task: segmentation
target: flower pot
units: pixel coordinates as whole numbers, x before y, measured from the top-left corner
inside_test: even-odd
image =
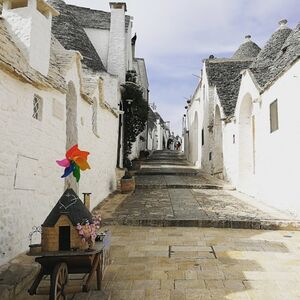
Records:
[[[42,245],[40,244],[32,244],[30,245],[29,246],[29,251],[30,255],[33,255],[38,254],[42,252]]]
[[[134,177],[132,177],[127,179],[123,178],[121,180],[121,192],[124,193],[129,193],[135,190],[135,181]]]

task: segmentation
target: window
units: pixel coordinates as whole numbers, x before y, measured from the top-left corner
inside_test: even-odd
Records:
[[[278,101],[276,100],[270,104],[270,131],[271,133],[279,129],[278,118]]]
[[[235,134],[233,134],[233,144],[235,144],[236,140]]]
[[[209,152],[209,161],[213,160],[212,159],[212,152]]]
[[[204,144],[204,129],[202,129],[202,147]]]
[[[41,121],[42,119],[42,98],[36,95],[34,95],[33,104],[33,112],[32,116],[33,118],[38,120]]]
[[[98,132],[97,119],[97,101],[94,97],[92,107],[92,127],[93,133],[97,136],[98,136]]]

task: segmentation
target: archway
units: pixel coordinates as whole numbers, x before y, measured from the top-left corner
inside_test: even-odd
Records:
[[[66,148],[67,150],[78,143],[78,136],[77,113],[77,96],[75,86],[74,84],[71,80],[68,84],[68,88],[66,98]],[[78,184],[75,179],[74,176],[68,176],[65,181],[65,188],[69,187],[73,189],[77,194],[78,192]]]
[[[255,118],[253,115],[253,108],[252,99],[250,95],[246,95],[242,101],[240,108],[239,119],[239,189],[249,194],[253,193],[254,184],[255,162]]]
[[[198,160],[198,135],[199,137],[198,128],[198,115],[196,111],[195,113],[193,123],[193,142],[192,149],[193,156],[192,154],[193,159],[193,163],[196,164],[197,164]]]
[[[214,128],[214,141],[213,162],[213,166],[214,170],[213,171],[214,175],[215,175],[220,178],[223,179],[223,138],[222,125],[220,109],[218,105],[217,105],[215,109]]]

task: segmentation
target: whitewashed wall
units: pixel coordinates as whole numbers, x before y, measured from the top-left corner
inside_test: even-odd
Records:
[[[79,148],[90,152],[89,161],[92,169],[82,172],[82,177],[79,184],[79,196],[82,197],[82,193],[92,193],[91,200],[91,209],[99,203],[110,193],[116,189],[116,175],[115,171],[116,167],[117,157],[118,125],[118,118],[106,109],[102,109],[100,101],[99,92],[97,88],[94,94],[91,98],[97,100],[97,135],[93,132],[92,123],[92,105],[80,97],[80,84],[75,63],[73,67],[67,74],[67,82],[71,81],[75,84],[78,101],[78,114],[77,119]],[[104,100],[108,102],[113,107],[117,105],[119,99],[118,84],[117,78],[113,76],[105,76],[103,73],[104,87]]]
[[[34,225],[40,226],[63,192],[64,182],[60,177],[63,172],[56,164],[56,160],[64,157],[65,153],[65,95],[52,91],[41,91],[28,84],[21,83],[0,71],[0,136],[1,140],[0,147],[0,225],[1,230],[0,243],[0,265],[4,263],[21,252],[26,250],[29,244],[28,235]],[[33,99],[35,93],[43,98],[42,121],[32,118],[33,110]]]
[[[259,123],[257,126],[257,155],[256,159],[257,163],[257,174],[258,196],[263,198],[269,203],[281,208],[300,214],[300,193],[299,186],[300,148],[300,117],[299,119],[300,103],[299,99],[300,91],[300,60],[280,78],[275,83],[272,87],[264,92],[262,96],[262,105],[260,109],[260,116],[257,116]],[[278,100],[278,108],[279,128],[276,132],[270,133],[269,105],[276,99]]]
[[[286,72],[268,89],[261,95],[261,103],[253,103],[253,109],[256,120],[255,161],[255,169],[254,180],[255,186],[254,195],[271,205],[281,209],[287,210],[295,213],[300,214],[300,193],[297,186],[298,178],[298,169],[300,166],[300,159],[299,155],[300,149],[300,121],[298,115],[300,104],[297,100],[297,96],[300,92],[300,79],[298,75],[300,72],[300,63],[299,61]],[[270,129],[270,103],[277,99],[278,101],[278,107],[279,129],[271,134]],[[251,85],[251,78],[245,74],[242,84],[250,86],[248,90],[251,94],[253,99],[255,99],[255,89]],[[237,107],[237,113],[239,112]]]
[[[295,95],[299,95],[300,91],[300,79],[297,75],[300,71],[300,63],[298,62],[286,72],[268,89],[260,96],[257,88],[248,72],[244,73],[241,85],[234,119],[229,123],[224,126],[224,163],[226,178],[237,187],[237,189],[245,193],[256,197],[271,206],[300,215],[300,193],[297,186],[298,178],[298,169],[300,166],[300,159],[299,155],[300,149],[300,121],[298,117],[298,112],[300,108],[300,104]],[[241,137],[239,136],[240,110],[242,102],[246,97],[250,97],[254,103],[252,104],[253,110],[251,115],[255,117],[255,134],[254,169],[252,178],[247,179],[252,185],[245,186],[241,181],[240,166],[240,141]],[[271,134],[270,129],[270,104],[277,99],[278,101],[278,107],[279,129]],[[235,135],[235,144],[233,144],[233,135]]]
[[[89,28],[84,28],[85,31],[102,61],[102,62],[106,69],[107,67],[108,55],[109,41],[109,37],[110,33],[109,30],[105,30]]]
[[[31,6],[14,9],[13,10],[7,9],[4,5],[3,14],[6,21],[9,25],[8,28],[13,38],[17,45],[22,51],[27,58],[31,66],[45,76],[48,74],[50,55],[51,31],[51,15],[47,18],[38,11],[33,5],[34,1],[33,0]]]

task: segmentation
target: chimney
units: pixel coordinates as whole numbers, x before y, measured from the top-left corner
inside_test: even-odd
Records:
[[[90,211],[90,197],[91,193],[83,193],[84,197],[84,204],[89,211]]]
[[[135,57],[135,47],[137,38],[137,34],[135,33],[134,37],[131,39],[132,53],[133,60]]]
[[[279,29],[286,29],[287,27],[287,23],[289,22],[285,19],[281,20],[280,19],[279,24],[280,25]]]
[[[126,3],[121,2],[110,2],[111,13],[111,17],[110,34],[109,41],[108,58],[107,69],[110,74],[117,75],[119,78],[120,83],[124,83],[126,74],[126,44],[125,21],[125,13],[127,10]]]
[[[6,20],[7,26],[16,44],[26,57],[31,67],[38,71],[43,75],[47,76],[49,68],[50,58],[51,36],[51,30],[52,16],[57,16],[60,14],[44,0],[0,0],[0,3],[3,3],[2,17]]]

